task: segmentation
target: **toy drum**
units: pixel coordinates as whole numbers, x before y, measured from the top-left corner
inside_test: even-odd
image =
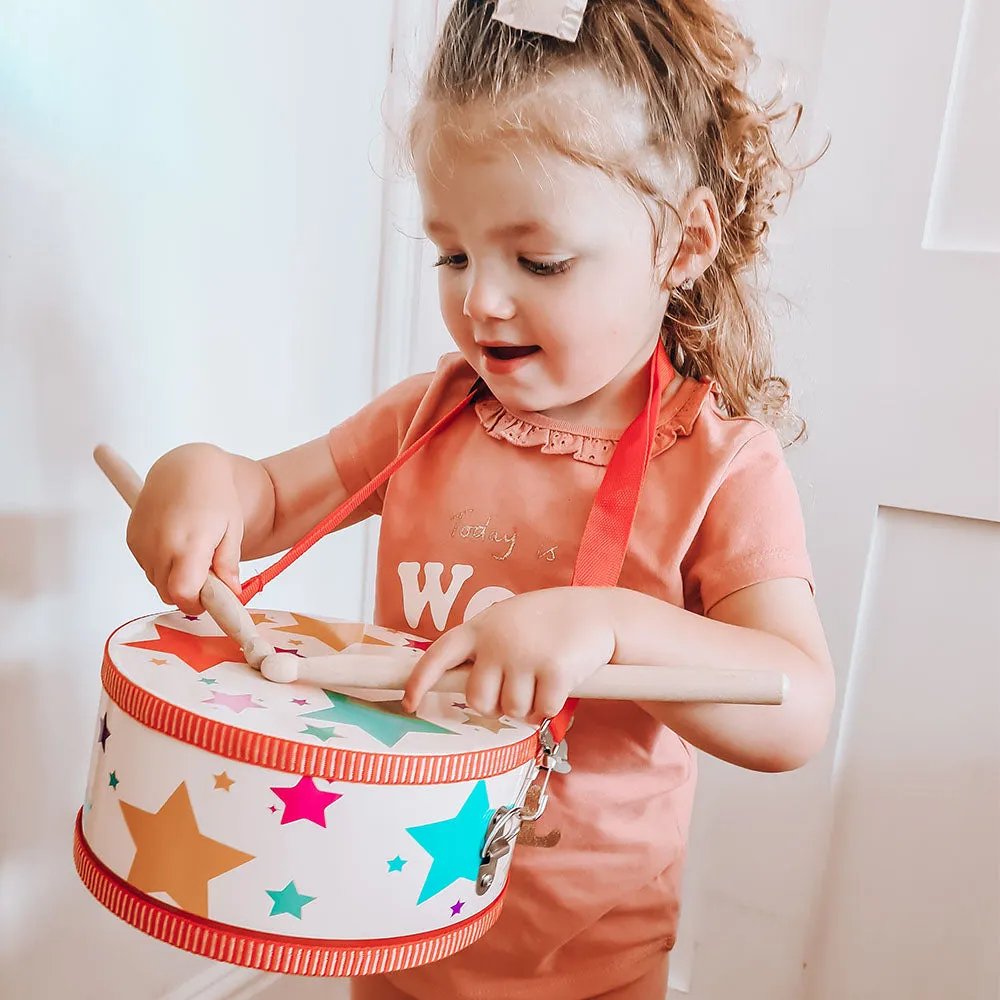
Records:
[[[77,820],[74,856],[80,877],[98,900],[118,916],[152,936],[203,956],[271,972],[351,977],[403,969],[442,958],[476,941],[499,917],[516,827],[512,819],[538,769],[539,730],[521,723],[477,717],[458,695],[431,693],[417,716],[402,713],[398,692],[335,691],[304,683],[274,684],[246,665],[239,647],[206,616],[195,619],[173,612],[138,619],[116,630],[106,644],[102,674],[103,690],[85,801]],[[254,611],[253,618],[263,636],[279,650],[303,656],[410,649],[415,662],[426,642],[389,629],[297,614]]]

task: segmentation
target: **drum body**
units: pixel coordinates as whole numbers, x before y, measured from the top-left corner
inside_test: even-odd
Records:
[[[219,960],[274,972],[337,976],[376,974],[436,961],[476,941],[499,917],[511,856],[500,857],[487,890],[480,881],[487,828],[498,808],[518,804],[537,767],[538,731],[521,723],[477,717],[457,695],[431,694],[417,717],[401,712],[398,692],[327,691],[309,684],[272,684],[244,663],[238,647],[205,616],[194,620],[175,612],[139,619],[115,631],[106,644],[102,674],[103,690],[84,805],[77,820],[75,858],[82,880],[103,904],[137,928],[171,944]],[[259,629],[276,648],[306,656],[342,651],[376,653],[386,646],[411,648],[415,661],[426,644],[404,634],[372,626],[281,612],[253,612]]]

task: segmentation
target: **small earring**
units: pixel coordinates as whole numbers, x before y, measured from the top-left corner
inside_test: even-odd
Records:
[[[689,291],[693,289],[694,285],[694,277],[687,277],[677,288],[680,290],[685,291]]]

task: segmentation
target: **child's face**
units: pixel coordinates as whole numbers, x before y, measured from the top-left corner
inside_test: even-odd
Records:
[[[460,351],[501,402],[511,408],[603,427],[623,427],[639,410],[646,391],[645,367],[657,340],[669,296],[663,287],[663,268],[655,269],[653,223],[634,192],[594,167],[580,165],[523,139],[472,144],[441,137],[417,155],[417,172],[427,232],[440,252],[439,287],[443,318]],[[658,257],[670,261],[669,245]]]

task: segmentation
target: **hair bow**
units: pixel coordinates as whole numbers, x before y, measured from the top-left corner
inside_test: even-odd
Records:
[[[498,0],[492,18],[514,28],[546,34],[569,42],[576,41],[588,0]]]

